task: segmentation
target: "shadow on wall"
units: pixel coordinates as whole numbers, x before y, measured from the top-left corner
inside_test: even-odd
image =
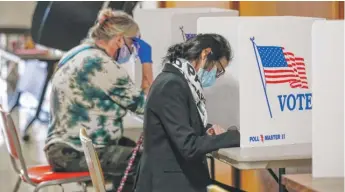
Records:
[[[239,126],[240,121],[239,94],[239,84],[235,77],[231,73],[227,72],[217,80],[216,84],[209,88],[204,88],[204,93],[206,100],[206,104],[208,115],[209,123],[213,123],[218,124],[224,128],[228,128],[231,126],[237,126],[240,130],[240,124]]]

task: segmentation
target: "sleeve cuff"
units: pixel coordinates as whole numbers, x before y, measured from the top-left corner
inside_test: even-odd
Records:
[[[141,62],[141,64],[152,64],[152,61],[144,61],[146,62]]]

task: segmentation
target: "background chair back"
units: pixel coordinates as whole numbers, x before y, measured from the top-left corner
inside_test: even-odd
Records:
[[[31,180],[28,176],[27,169],[24,158],[22,152],[18,135],[14,122],[10,114],[3,110],[2,106],[0,106],[0,126],[10,157],[12,165],[14,169],[20,176],[24,177],[25,181],[34,185],[31,181]],[[18,166],[17,162],[19,162],[20,166]]]
[[[96,152],[92,143],[92,141],[88,136],[84,127],[80,131],[80,137],[83,148],[85,155],[90,174],[92,180],[93,186],[96,192],[106,192],[105,187],[105,185],[103,173],[98,156]]]
[[[4,138],[7,149],[12,158],[13,158],[17,160],[18,158],[17,150],[15,144],[15,137],[19,137],[17,135],[16,129],[13,137],[11,136],[10,131],[7,127],[9,126],[7,116],[8,114],[1,109],[1,118],[0,125],[1,123],[1,128]]]

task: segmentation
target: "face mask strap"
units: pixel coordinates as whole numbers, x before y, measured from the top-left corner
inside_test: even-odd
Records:
[[[122,47],[120,47],[117,51],[117,53],[115,57],[114,56],[115,61],[118,61],[121,51]],[[123,38],[124,44],[126,44],[125,41],[124,36]]]
[[[121,48],[117,50],[117,54],[116,55],[115,60],[116,62],[119,58],[119,56],[121,51]]]
[[[127,45],[125,39],[124,40],[124,44],[125,46],[128,50],[130,54],[134,53],[132,52],[129,45]],[[125,37],[124,36],[124,38],[125,38]]]
[[[207,59],[204,66],[203,67],[204,70],[207,70],[211,68],[211,71],[215,66],[215,61],[211,60],[212,55],[208,55],[207,58]],[[209,54],[213,54],[212,50]]]

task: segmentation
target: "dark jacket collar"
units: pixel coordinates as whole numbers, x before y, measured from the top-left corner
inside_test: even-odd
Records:
[[[162,71],[164,72],[168,72],[176,74],[184,78],[183,74],[175,67],[170,63],[165,63],[164,67]]]

